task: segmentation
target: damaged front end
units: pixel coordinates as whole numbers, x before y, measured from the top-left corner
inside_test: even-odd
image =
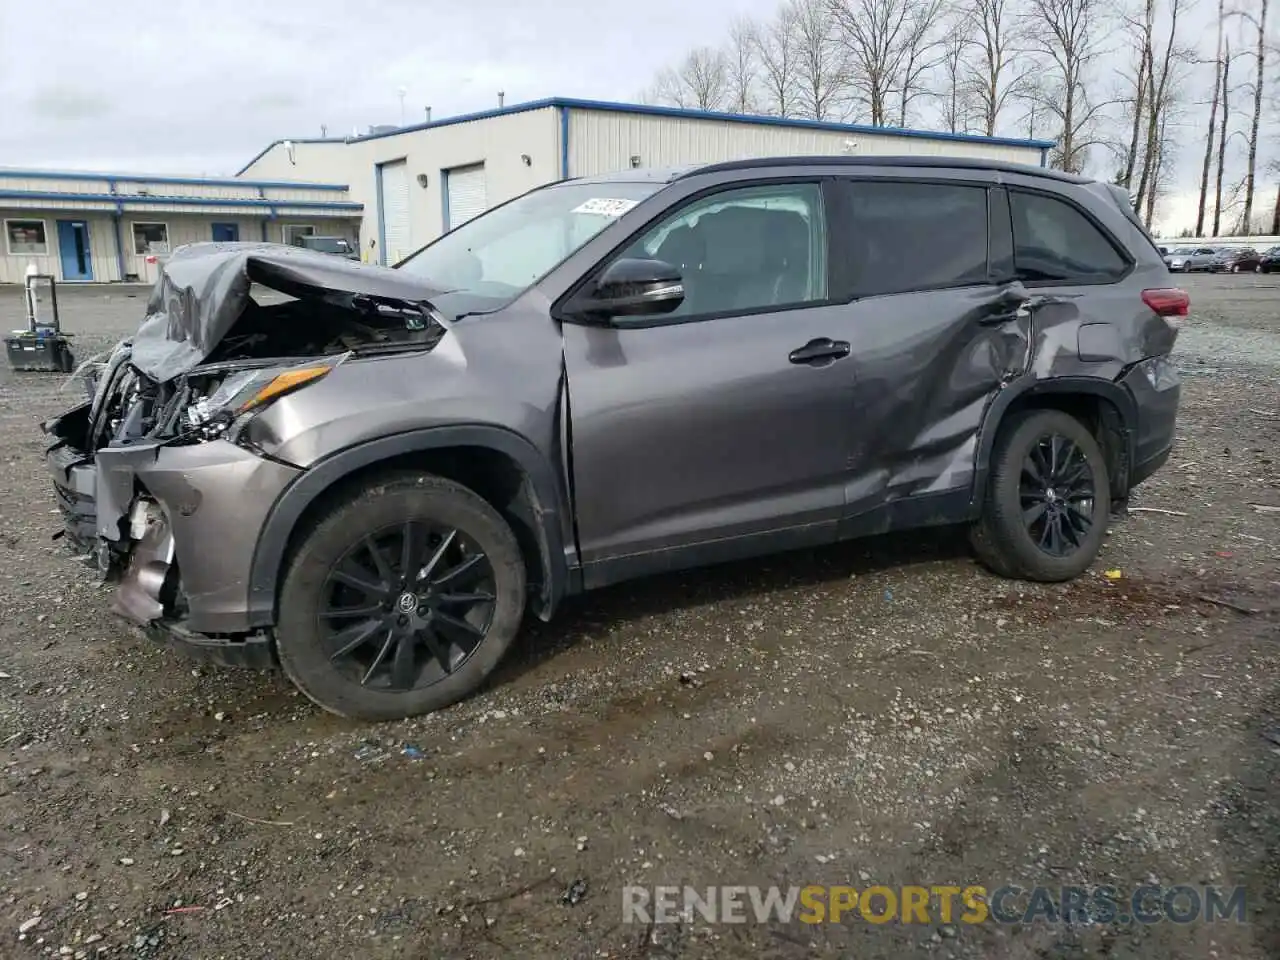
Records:
[[[269,635],[248,629],[246,577],[259,531],[277,497],[302,471],[265,454],[254,435],[254,418],[279,398],[318,382],[368,354],[431,350],[448,329],[426,300],[430,292],[388,271],[290,248],[241,244],[201,244],[175,252],[153,292],[139,333],[123,341],[87,375],[91,398],[42,426],[52,442],[45,452],[64,526],[54,537],[64,537],[103,580],[118,583],[112,610],[159,637],[230,663],[265,666],[274,660]]]

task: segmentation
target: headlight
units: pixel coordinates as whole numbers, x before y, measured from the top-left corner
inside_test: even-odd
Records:
[[[210,395],[195,402],[187,409],[187,419],[193,427],[211,427],[217,424],[223,429],[246,415],[254,414],[278,398],[314,382],[328,374],[340,362],[339,358],[328,362],[240,371],[229,375]]]
[[[1180,377],[1176,365],[1166,356],[1149,358],[1137,364],[1147,378],[1153,388],[1157,391],[1163,391],[1178,386],[1180,382]]]

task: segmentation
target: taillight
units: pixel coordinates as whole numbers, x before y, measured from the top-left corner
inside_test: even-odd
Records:
[[[1157,288],[1144,290],[1141,295],[1143,302],[1161,317],[1184,317],[1189,316],[1190,298],[1187,292],[1178,288]]]

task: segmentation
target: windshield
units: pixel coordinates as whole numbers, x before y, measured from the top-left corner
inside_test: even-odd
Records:
[[[493,311],[513,300],[614,221],[663,185],[656,183],[616,182],[580,183],[572,182],[538,189],[472,219],[396,265],[397,268],[451,292],[432,301],[442,308],[456,313]]]
[[[1191,255],[1195,253],[1194,248],[1185,247],[1181,247],[1172,251],[1172,255],[1183,256]]]

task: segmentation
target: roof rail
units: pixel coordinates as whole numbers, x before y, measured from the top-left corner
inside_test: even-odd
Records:
[[[676,179],[708,173],[773,167],[804,166],[881,167],[887,166],[929,168],[951,168],[992,170],[1080,184],[1094,182],[1089,178],[1083,177],[1057,170],[1005,161],[937,156],[904,155],[865,156],[814,155],[752,158],[714,163],[701,166],[686,172]]]

